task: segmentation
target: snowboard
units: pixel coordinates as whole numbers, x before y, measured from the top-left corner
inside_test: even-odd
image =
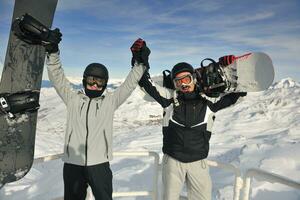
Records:
[[[228,81],[227,87],[224,91],[234,92],[232,91],[241,92],[256,92],[260,91],[265,90],[273,83],[275,74],[273,64],[271,59],[266,53],[260,52],[249,53],[241,56],[236,57],[235,61],[231,64],[227,66],[220,68],[223,70],[225,81]]]
[[[35,136],[37,120],[37,114],[39,94],[41,86],[42,76],[45,58],[45,49],[40,45],[30,45],[21,40],[16,37],[11,28],[3,70],[0,85],[0,101],[3,113],[0,116],[0,187],[7,183],[21,179],[30,169],[32,165],[34,157]],[[12,22],[26,13],[28,13],[48,27],[50,27],[52,23],[57,3],[57,0],[15,0]],[[26,112],[13,114],[9,113],[5,113],[5,109],[11,110],[16,109],[17,111],[21,105],[23,107],[27,105]],[[15,104],[13,108],[9,108],[11,103]]]
[[[274,67],[271,59],[266,53],[260,52],[254,52],[235,57],[236,58],[233,63],[229,65],[224,67],[219,65],[219,63],[210,58],[204,59],[201,63],[201,67],[195,69],[195,76],[199,88],[201,93],[203,93],[209,97],[217,98],[221,94],[235,92],[256,92],[260,91],[265,90],[273,83],[274,79]],[[161,76],[157,76],[152,78],[154,85],[161,87],[165,87],[170,89],[174,89],[172,81],[170,80],[170,76],[165,74],[166,69]],[[145,92],[143,88],[140,88],[139,93],[142,98],[147,101],[152,102],[156,101],[152,97]],[[208,65],[204,66],[204,61],[209,61],[210,63]]]

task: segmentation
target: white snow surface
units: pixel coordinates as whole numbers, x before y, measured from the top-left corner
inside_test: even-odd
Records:
[[[213,129],[213,133],[210,143],[210,151],[208,159],[232,164],[241,169],[243,173],[250,168],[256,168],[268,171],[291,179],[300,182],[300,127],[300,83],[288,78],[275,83],[267,91],[251,93],[241,99],[234,105],[216,113],[216,118]],[[157,151],[162,157],[162,133],[161,129],[162,109],[158,104],[144,101],[141,97],[137,88],[115,114],[114,123],[114,151]],[[7,200],[32,199],[39,200],[56,199],[63,196],[63,185],[62,172],[63,164],[61,160],[56,160],[34,165],[29,173],[22,180],[5,185],[0,191],[0,200]],[[42,88],[37,130],[35,152],[35,158],[44,156],[62,153],[63,147],[66,118],[66,110],[64,105],[53,88]],[[111,163],[114,179],[114,191],[152,190],[153,164],[153,159],[149,158],[121,157],[116,157]],[[274,184],[253,179],[251,197],[256,200],[267,200],[286,199],[293,200],[300,199],[300,192],[280,184]],[[213,199],[233,199],[233,175],[228,172],[214,168],[210,168],[213,184]],[[114,86],[120,85],[121,80],[114,80],[110,82]],[[143,197],[128,198],[117,198],[120,199],[151,199]],[[161,180],[159,183],[161,188]]]

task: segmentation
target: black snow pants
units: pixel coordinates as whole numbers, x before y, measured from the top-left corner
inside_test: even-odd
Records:
[[[109,162],[91,166],[81,166],[65,163],[63,168],[64,190],[64,200],[85,200],[87,193],[87,189],[88,185],[91,187],[95,200],[112,200],[112,173]]]

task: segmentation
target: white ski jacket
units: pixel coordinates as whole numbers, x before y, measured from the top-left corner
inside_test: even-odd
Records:
[[[137,85],[145,70],[145,66],[136,64],[132,69],[123,84],[113,92],[109,92],[105,91],[101,97],[91,99],[82,92],[73,89],[70,82],[67,79],[64,74],[58,53],[47,55],[48,75],[50,80],[61,98],[66,105],[67,109],[67,121],[65,139],[63,161],[67,163],[83,166],[90,166],[106,162],[112,160],[112,148],[113,126],[113,118],[115,110],[128,98]]]

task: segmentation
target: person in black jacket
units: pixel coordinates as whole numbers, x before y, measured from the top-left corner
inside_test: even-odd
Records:
[[[247,93],[233,93],[223,96],[218,102],[214,103],[208,100],[201,92],[197,86],[194,68],[188,63],[182,62],[177,64],[172,68],[171,75],[175,90],[159,86],[152,81],[148,71],[145,72],[139,83],[140,86],[162,106],[164,110],[163,115],[163,167],[162,174],[164,190],[163,195],[163,200],[178,200],[184,183],[187,183],[188,200],[207,200],[211,199],[211,192],[212,188],[211,179],[209,173],[209,168],[206,161],[209,151],[209,141],[211,136],[211,132],[207,122],[212,120],[213,114],[219,110],[234,104],[240,96],[245,96]],[[225,57],[220,57],[221,61],[228,61],[227,66],[231,61]]]

